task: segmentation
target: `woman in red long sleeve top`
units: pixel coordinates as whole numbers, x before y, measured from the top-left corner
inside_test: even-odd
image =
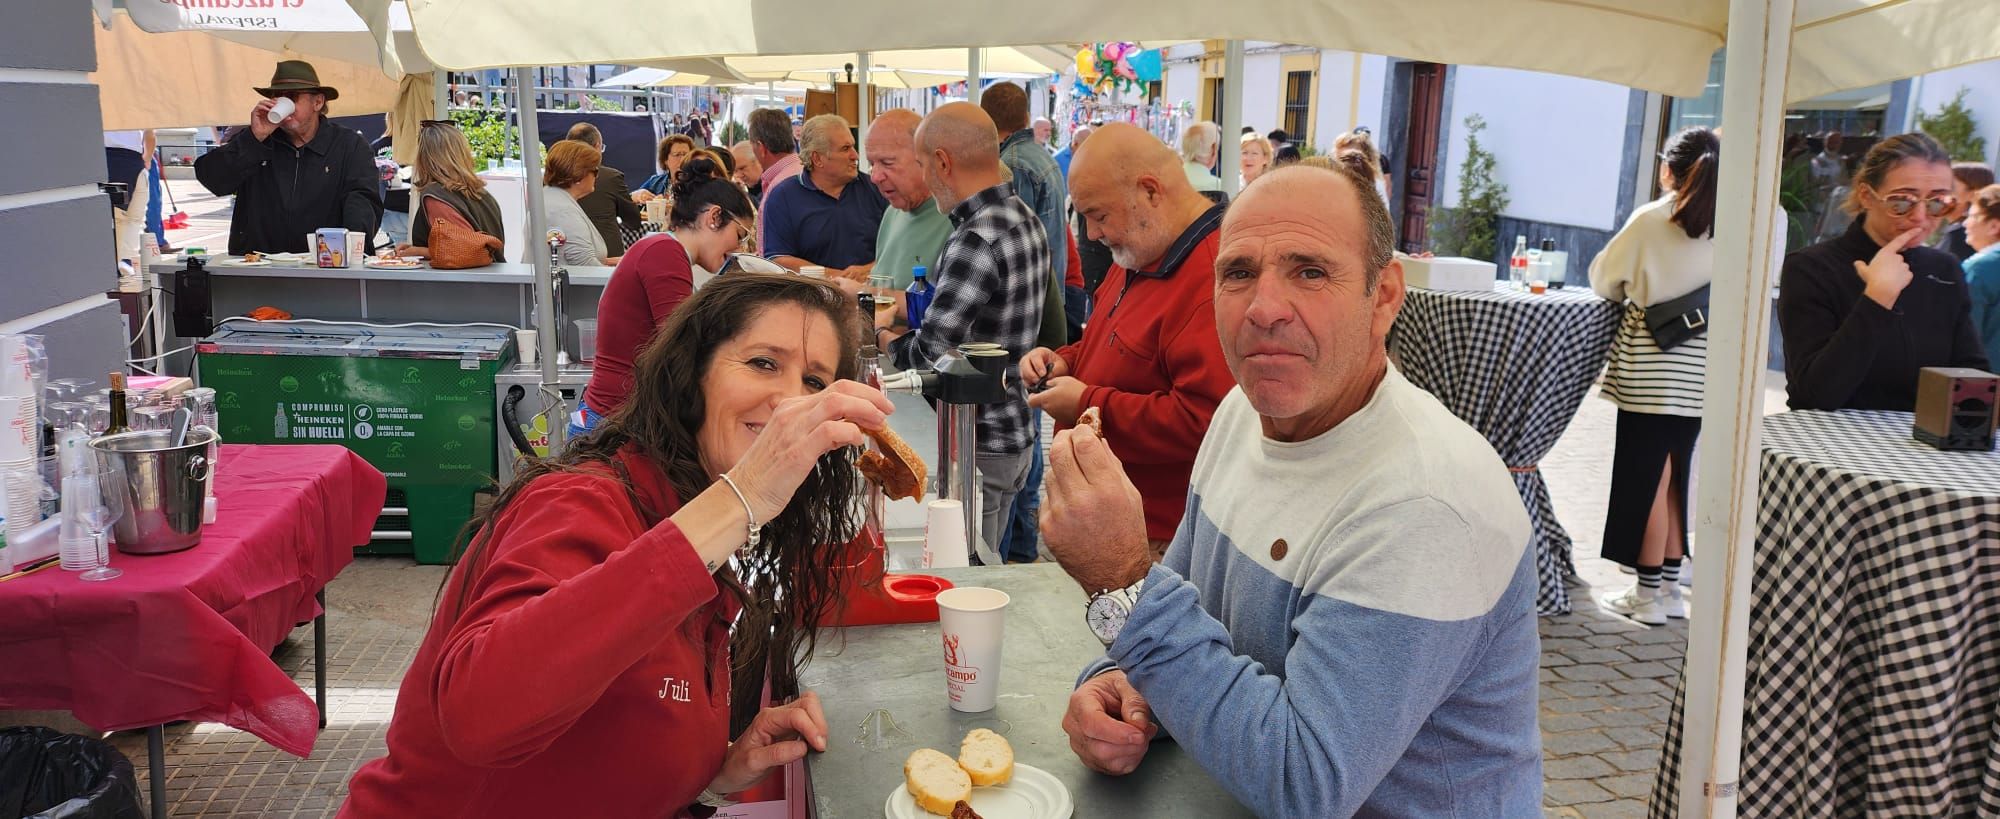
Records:
[[[634,363],[675,308],[688,298],[694,288],[693,269],[696,264],[708,271],[721,271],[729,253],[740,249],[753,229],[755,214],[748,198],[707,154],[698,152],[684,162],[669,190],[673,201],[667,233],[642,239],[625,252],[600,298],[598,312],[598,336],[592,375],[578,410],[571,415],[570,437],[580,437],[623,406],[632,389]]]
[[[858,317],[837,290],[809,279],[745,274],[717,280],[688,301],[637,363],[634,400],[557,459],[533,465],[502,492],[443,588],[429,631],[400,689],[385,756],[366,765],[352,780],[342,817],[658,817],[706,814],[716,795],[738,792],[827,741],[824,717],[811,693],[757,713],[755,692],[797,690],[796,666],[781,659],[810,654],[814,627],[833,596],[817,569],[850,531],[854,475],[846,447],[864,442],[861,429],[883,426],[891,406],[881,393],[851,382]],[[756,715],[731,743],[732,698],[736,718]]]

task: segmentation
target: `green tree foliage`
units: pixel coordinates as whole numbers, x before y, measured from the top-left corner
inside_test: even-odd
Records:
[[[717,142],[724,147],[731,146],[748,138],[747,127],[743,124],[733,120],[725,122],[720,128],[717,137]]]
[[[470,108],[451,110],[451,116],[465,136],[475,158],[482,169],[499,163],[506,140],[505,112]],[[512,158],[522,157],[517,133],[515,142],[507,155]]]
[[[1964,100],[1970,90],[1961,86],[1951,101],[1942,106],[1935,114],[1927,114],[1920,109],[1916,116],[1917,129],[1939,141],[1953,160],[1988,162],[1985,139],[1977,135],[1977,124]]]
[[[1480,134],[1487,127],[1482,117],[1475,113],[1464,120],[1467,133],[1467,152],[1459,170],[1459,198],[1455,207],[1433,209],[1428,230],[1431,250],[1438,255],[1490,260],[1498,254],[1498,224],[1500,215],[1510,203],[1507,186],[1496,179],[1497,158],[1481,144]]]

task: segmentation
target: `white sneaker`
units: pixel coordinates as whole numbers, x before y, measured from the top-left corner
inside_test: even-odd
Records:
[[[1684,557],[1681,566],[1678,585],[1688,588],[1692,588],[1692,557]]]
[[[1647,594],[1635,583],[1616,595],[1607,595],[1600,598],[1601,605],[1605,608],[1647,625],[1665,625],[1667,618],[1660,596]]]
[[[1674,619],[1687,619],[1689,615],[1689,610],[1682,587],[1675,585],[1664,585],[1656,598],[1665,616]]]

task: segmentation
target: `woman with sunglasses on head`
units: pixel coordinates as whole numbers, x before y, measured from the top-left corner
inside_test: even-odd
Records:
[[[720,171],[711,154],[698,150],[683,162],[670,189],[672,203],[667,232],[648,237],[631,246],[618,264],[599,301],[597,345],[592,375],[578,410],[571,415],[569,431],[573,438],[589,431],[623,405],[631,392],[633,364],[658,328],[697,286],[696,270],[719,271],[754,229],[754,212],[746,194]]]
[[[1787,255],[1782,268],[1778,315],[1782,335],[1791,409],[1834,409],[1913,410],[1919,369],[1931,366],[1988,368],[1988,361],[1971,323],[1968,289],[1957,260],[1948,253],[1920,245],[1954,204],[1951,159],[1933,138],[1916,132],[1883,139],[1870,149],[1855,172],[1844,210],[1857,216],[1843,235]]]

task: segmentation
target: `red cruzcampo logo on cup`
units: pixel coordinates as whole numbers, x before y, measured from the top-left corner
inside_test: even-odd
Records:
[[[997,700],[1005,610],[1010,598],[1005,593],[994,589],[977,587],[959,587],[940,593],[938,599],[947,694],[952,708],[964,712],[982,712],[992,710]]]

